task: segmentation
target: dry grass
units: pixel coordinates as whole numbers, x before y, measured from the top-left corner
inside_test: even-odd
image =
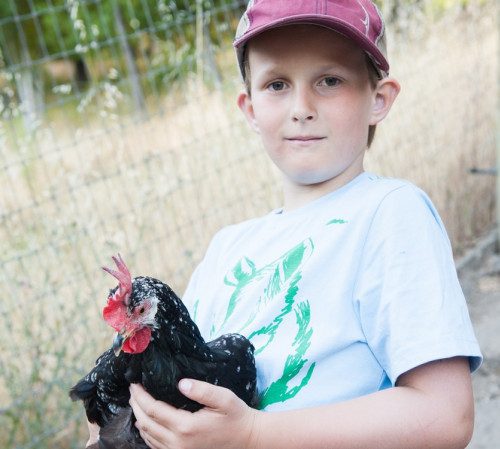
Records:
[[[0,123],[0,139],[6,139],[0,150],[0,221],[0,310],[4,318],[0,330],[0,409],[8,409],[8,414],[0,414],[0,447],[69,447],[82,440],[80,426],[74,423],[71,434],[61,431],[81,410],[67,399],[66,390],[89,366],[92,360],[108,343],[111,333],[98,318],[107,290],[115,283],[100,272],[99,265],[110,263],[109,255],[120,251],[135,274],[148,274],[166,280],[180,293],[214,232],[223,225],[261,214],[280,204],[278,177],[265,157],[255,136],[248,130],[234,104],[237,82],[214,94],[198,86],[194,79],[164,98],[154,99],[156,111],[147,121],[138,122],[132,117],[115,116],[110,109],[103,117],[74,125],[73,114],[40,128],[34,138],[14,137],[8,123]],[[408,178],[424,188],[437,204],[458,253],[493,222],[494,179],[469,175],[468,168],[494,166],[495,75],[498,62],[497,35],[492,4],[460,14],[452,12],[435,24],[390,36],[393,73],[404,87],[393,112],[377,132],[376,142],[367,159],[367,168],[386,175]],[[35,437],[54,431],[39,443]]]
[[[441,213],[457,255],[479,235],[493,223],[494,177],[472,175],[468,172],[471,167],[492,168],[495,164],[495,113],[498,90],[496,79],[498,63],[498,37],[495,14],[472,8],[466,13],[450,13],[434,25],[415,30],[416,36],[390,35],[392,54],[393,75],[401,81],[402,91],[386,122],[382,125],[374,146],[367,159],[369,168],[388,175],[410,179],[429,193]]]

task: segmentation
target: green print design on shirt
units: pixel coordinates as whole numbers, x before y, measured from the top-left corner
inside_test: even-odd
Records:
[[[294,397],[309,382],[315,366],[315,362],[311,363],[306,373],[298,385],[289,388],[289,383],[296,378],[308,360],[304,356],[310,345],[310,341],[313,331],[309,328],[310,320],[310,307],[308,302],[300,302],[294,309],[298,327],[298,331],[292,346],[296,351],[292,354],[288,355],[285,364],[283,373],[281,377],[269,385],[260,396],[259,408],[262,409],[271,404],[278,402],[283,402]]]
[[[237,263],[231,272],[224,280],[225,284],[234,287],[234,291],[230,298],[225,318],[217,333],[214,325],[211,336],[220,333],[248,291],[252,291],[251,287],[255,282],[267,284],[257,301],[252,314],[240,327],[239,332],[251,325],[259,311],[269,302],[283,300],[284,304],[279,314],[266,325],[252,332],[248,337],[254,345],[256,355],[265,350],[274,340],[284,319],[293,311],[295,315],[297,331],[291,347],[292,353],[288,355],[284,365],[282,375],[274,381],[261,393],[259,407],[263,408],[273,403],[282,402],[294,397],[309,381],[315,366],[315,362],[310,364],[304,376],[300,380],[298,377],[308,360],[305,356],[314,330],[310,328],[310,307],[307,301],[297,301],[297,295],[299,291],[299,283],[302,278],[301,268],[314,250],[312,239],[306,239],[276,260],[260,269],[257,269],[254,262],[246,257]]]
[[[327,226],[333,224],[345,224],[349,222],[343,219],[336,218],[331,220],[326,223]]]

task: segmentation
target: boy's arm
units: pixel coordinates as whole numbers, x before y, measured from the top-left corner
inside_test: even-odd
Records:
[[[457,449],[466,447],[472,435],[474,410],[468,360],[463,357],[427,363],[400,376],[396,387],[352,400],[328,406],[320,407],[304,411],[294,411],[281,414],[269,414],[259,418],[261,433],[260,448],[294,447],[313,448],[355,448],[386,449],[423,448]]]
[[[396,387],[381,391],[345,402],[300,410],[277,412],[261,412],[249,408],[228,390],[198,381],[189,381],[190,389],[183,393],[207,406],[203,409],[193,414],[154,400],[139,387],[132,388],[132,404],[141,433],[152,448],[176,447],[191,448],[276,449],[351,448],[388,449],[465,448],[471,437],[473,425],[473,399],[468,359],[457,357],[424,364],[400,376]]]

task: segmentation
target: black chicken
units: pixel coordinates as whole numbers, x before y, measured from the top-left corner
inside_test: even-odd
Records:
[[[129,271],[120,256],[114,259],[119,271],[103,268],[119,280],[119,286],[111,290],[103,314],[105,321],[117,331],[112,348],[103,353],[97,360],[95,367],[70,390],[70,397],[74,400],[83,400],[88,421],[101,426],[100,439],[94,448],[147,448],[134,425],[135,420],[129,405],[129,384],[138,382],[156,399],[164,401],[178,408],[195,411],[201,408],[200,404],[187,398],[178,391],[177,386],[179,380],[186,377],[205,381],[228,388],[249,405],[254,405],[256,388],[256,372],[253,345],[240,334],[227,334],[206,343],[182,302],[167,284],[150,277],[137,277],[132,280]]]

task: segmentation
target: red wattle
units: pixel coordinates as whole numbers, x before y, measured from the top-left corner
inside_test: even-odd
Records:
[[[150,341],[151,337],[151,329],[148,327],[144,327],[136,332],[135,334],[125,341],[123,345],[122,350],[127,353],[137,354],[143,352],[147,347]]]

